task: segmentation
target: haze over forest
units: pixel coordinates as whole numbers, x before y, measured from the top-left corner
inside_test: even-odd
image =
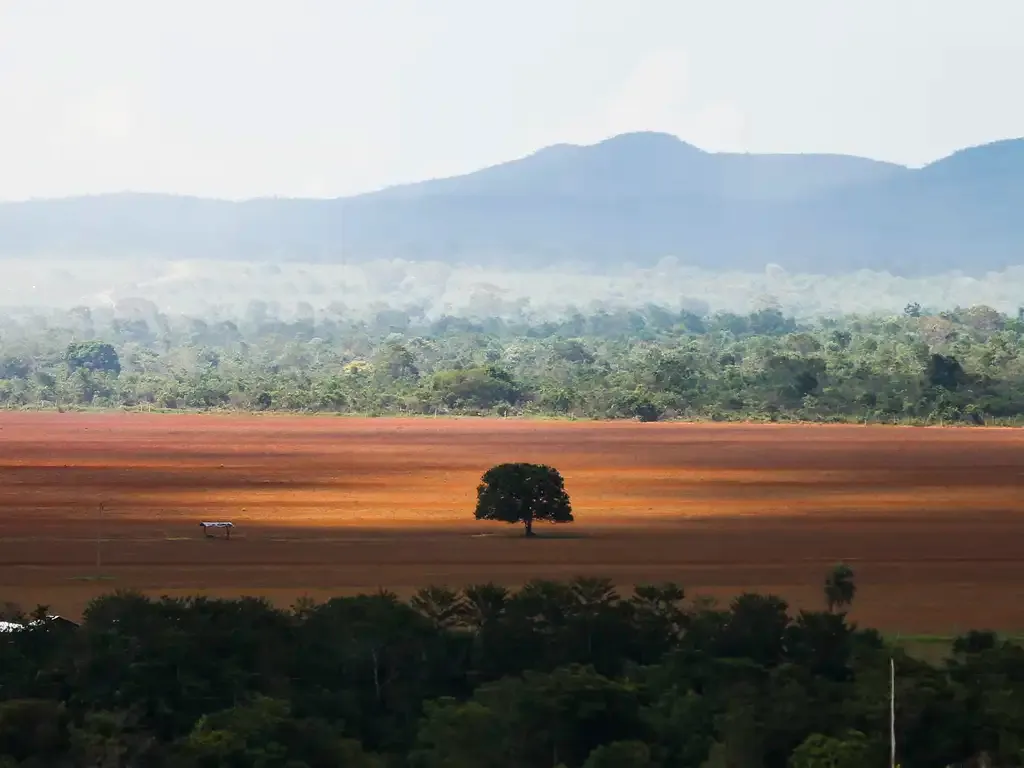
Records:
[[[0,305],[7,311],[81,307],[115,307],[131,304],[130,299],[146,299],[166,313],[229,319],[243,316],[252,301],[267,302],[273,314],[283,318],[340,309],[353,318],[366,318],[382,308],[403,309],[430,319],[445,315],[543,320],[560,317],[571,311],[642,307],[648,304],[705,314],[718,311],[745,312],[774,307],[799,318],[880,312],[897,313],[914,301],[934,311],[984,304],[1013,315],[1024,297],[1024,267],[979,278],[950,274],[910,280],[866,272],[835,276],[789,274],[777,269],[755,272],[717,272],[687,268],[668,258],[650,269],[630,269],[602,275],[556,267],[547,270],[523,271],[451,266],[437,262],[381,261],[342,266],[204,261],[113,260],[1,261],[6,276],[0,289]]]

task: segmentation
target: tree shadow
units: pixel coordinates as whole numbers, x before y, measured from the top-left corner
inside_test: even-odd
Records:
[[[520,539],[532,541],[585,539],[600,538],[602,534],[594,531],[578,530],[551,530],[535,527],[533,536],[529,537],[525,536],[522,527],[512,527],[507,530],[488,532],[482,532],[470,534],[472,537],[485,538]]]

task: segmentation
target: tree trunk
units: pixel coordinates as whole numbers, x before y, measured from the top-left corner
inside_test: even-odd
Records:
[[[532,518],[528,518],[525,522],[525,534],[527,537],[531,537],[535,536],[532,530]]]
[[[379,675],[379,663],[376,648],[371,648],[371,656],[373,663],[373,679],[377,701],[381,701],[381,689]]]

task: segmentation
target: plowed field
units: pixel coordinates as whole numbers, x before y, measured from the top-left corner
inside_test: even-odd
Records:
[[[423,420],[0,412],[0,598],[30,608],[40,602],[74,616],[93,594],[130,586],[157,593],[264,594],[286,605],[302,594],[318,597],[384,586],[403,593],[430,583],[462,584],[490,579],[515,585],[535,577],[607,575],[626,585],[645,580],[677,580],[693,593],[727,596],[748,588],[776,592],[799,606],[819,606],[821,579],[829,566],[842,559],[854,566],[860,587],[854,617],[887,630],[946,633],[969,627],[1024,631],[1024,509],[1020,492],[1024,463],[1024,430],[528,422],[509,420]],[[493,463],[521,460],[551,463],[563,472],[578,520],[573,525],[539,529],[540,538],[526,541],[515,527],[473,522],[472,511],[478,477]],[[203,537],[198,522],[228,519],[236,524],[230,541]]]

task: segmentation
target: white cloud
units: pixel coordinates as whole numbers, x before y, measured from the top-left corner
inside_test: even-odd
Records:
[[[653,53],[643,58],[612,95],[604,109],[603,129],[618,133],[640,130],[649,130],[658,126],[665,128],[678,121],[680,115],[685,109],[689,84],[689,63],[685,52],[677,50],[665,50]]]
[[[720,101],[708,105],[685,117],[678,132],[681,137],[694,144],[709,151],[724,152],[744,152],[749,145],[747,137],[748,131],[748,117],[739,105],[730,101]]]
[[[123,141],[133,134],[136,123],[136,116],[132,107],[132,99],[124,89],[113,87],[96,89],[73,103],[70,110],[70,119],[65,127],[70,131],[83,131],[91,138],[103,141]]]
[[[573,123],[566,131],[567,140],[584,144],[594,143],[610,136],[637,131],[660,131],[676,135],[684,140],[711,151],[740,151],[746,142],[747,117],[739,105],[727,99],[705,104],[695,103],[693,97],[691,64],[686,52],[678,49],[663,49],[643,57],[594,112]]]

